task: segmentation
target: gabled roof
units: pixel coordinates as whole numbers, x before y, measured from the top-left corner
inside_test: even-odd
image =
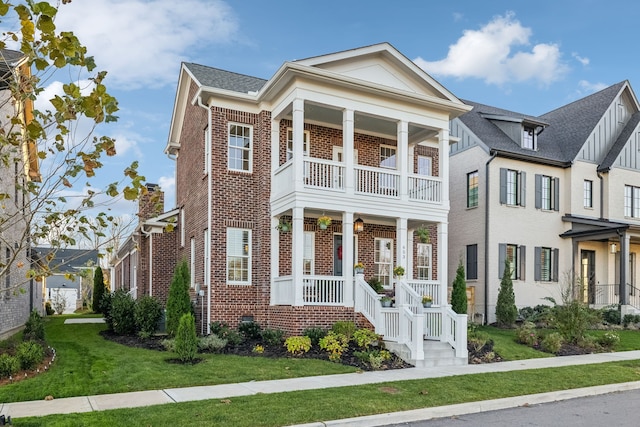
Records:
[[[623,150],[632,134],[638,126],[640,122],[640,112],[634,113],[629,121],[601,163],[598,167],[598,172],[605,172],[611,169],[612,166],[618,157],[621,151]]]
[[[564,159],[571,162],[576,156],[599,121],[625,85],[627,81],[623,81],[607,88],[542,115],[542,119],[553,124],[539,136],[539,143],[549,143],[550,141],[562,149]]]
[[[61,249],[37,247],[33,249],[38,259],[42,260],[50,258],[46,263],[51,269],[53,273],[76,272],[78,268],[89,267],[95,267],[99,265],[99,250]]]
[[[192,63],[184,62],[184,67],[191,73],[193,77],[201,86],[205,86],[243,93],[256,92],[263,87],[267,80],[259,78],[228,71]]]

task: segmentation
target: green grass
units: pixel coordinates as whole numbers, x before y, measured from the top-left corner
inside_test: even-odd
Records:
[[[194,365],[169,364],[167,360],[176,356],[172,353],[127,347],[104,339],[98,333],[107,327],[103,324],[63,324],[65,319],[72,316],[54,316],[46,319],[46,341],[57,350],[56,359],[47,373],[41,373],[33,378],[0,387],[0,402],[12,402],[34,400],[41,400],[49,394],[56,398],[146,390],[191,386],[257,381],[354,372],[356,368],[321,360],[307,359],[280,359],[261,357],[245,357],[230,355],[201,354],[203,361]]]
[[[640,361],[627,361],[590,365],[485,374],[480,374],[357,386],[230,398],[230,403],[216,400],[180,403],[141,408],[113,410],[109,411],[24,418],[14,421],[15,425],[59,427],[66,426],[102,426],[123,425],[123,419],[129,425],[164,426],[225,426],[246,427],[278,426],[360,416],[422,408],[583,387],[640,380]]]
[[[478,330],[487,334],[494,342],[494,351],[502,357],[506,361],[518,360],[548,357],[553,357],[552,354],[546,353],[518,343],[515,340],[516,333],[515,329],[506,329],[489,326],[479,326]]]

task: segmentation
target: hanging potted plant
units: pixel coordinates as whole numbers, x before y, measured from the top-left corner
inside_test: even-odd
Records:
[[[325,230],[331,225],[332,221],[330,217],[323,214],[323,215],[319,217],[317,223],[320,228],[320,229]]]
[[[430,232],[429,228],[423,225],[416,230],[417,235],[421,242],[422,243],[428,243],[430,239]]]
[[[393,270],[394,277],[398,278],[402,278],[404,276],[405,272],[405,271],[404,267],[400,266],[396,266]]]
[[[280,221],[278,224],[276,228],[281,232],[284,233],[289,232],[291,229],[291,223],[288,221],[284,219],[280,219]]]

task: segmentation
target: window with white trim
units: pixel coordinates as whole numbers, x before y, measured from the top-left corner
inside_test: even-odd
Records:
[[[511,278],[514,280],[524,280],[525,276],[525,246],[520,246],[513,244],[501,243],[499,246],[499,254],[498,261],[499,259],[498,270],[500,280],[504,275],[505,268],[507,261],[511,274]]]
[[[251,126],[231,123],[229,124],[228,157],[228,166],[229,170],[252,172],[252,132],[253,130]]]
[[[583,187],[583,206],[586,208],[593,208],[593,181],[589,180],[584,180]]]
[[[625,217],[640,218],[640,187],[625,185],[624,200],[624,213]]]
[[[293,156],[293,128],[287,128],[286,156],[286,161],[290,160]],[[307,130],[303,130],[303,148],[304,156],[310,156],[310,132]]]
[[[251,230],[247,229],[231,228],[227,228],[227,279],[228,283],[237,284],[250,284],[251,278]]]
[[[432,165],[433,159],[429,156],[418,155],[417,160],[417,175],[432,176]]]
[[[418,243],[417,246],[417,278],[421,280],[432,280],[431,271],[431,264],[432,244]]]
[[[195,280],[195,257],[196,253],[195,248],[195,238],[191,236],[190,241],[190,257],[189,255],[190,263],[190,282],[191,288],[194,288],[196,283]]]
[[[536,140],[535,127],[531,126],[524,125],[522,135],[522,148],[532,150],[536,150]]]
[[[315,233],[311,232],[304,232],[303,262],[303,274],[308,275],[314,275],[314,268],[315,250],[314,246],[315,238]]]
[[[398,189],[398,176],[394,174],[381,172],[378,175],[378,183],[381,194],[395,196]],[[380,145],[380,167],[388,169],[396,169],[397,164],[396,159],[396,147],[384,145]]]
[[[374,277],[378,279],[384,286],[390,286],[392,283],[393,259],[393,239],[375,238],[374,243]]]
[[[536,193],[535,198],[535,209],[559,211],[559,178],[556,178],[544,175],[536,174],[535,177],[535,189]]]
[[[512,206],[525,206],[526,196],[526,173],[523,171],[511,170],[513,169],[500,168],[500,203]]]
[[[392,169],[396,169],[397,162],[396,161],[396,147],[392,146],[384,145],[380,145],[380,167]]]
[[[478,205],[479,178],[478,172],[477,170],[467,174],[467,208],[477,207]]]

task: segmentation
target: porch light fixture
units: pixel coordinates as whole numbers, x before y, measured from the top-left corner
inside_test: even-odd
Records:
[[[354,222],[354,231],[355,233],[359,233],[363,231],[364,223],[364,222],[359,216]]]
[[[614,254],[617,252],[617,247],[616,243],[611,243],[610,246],[610,251],[613,255]]]

